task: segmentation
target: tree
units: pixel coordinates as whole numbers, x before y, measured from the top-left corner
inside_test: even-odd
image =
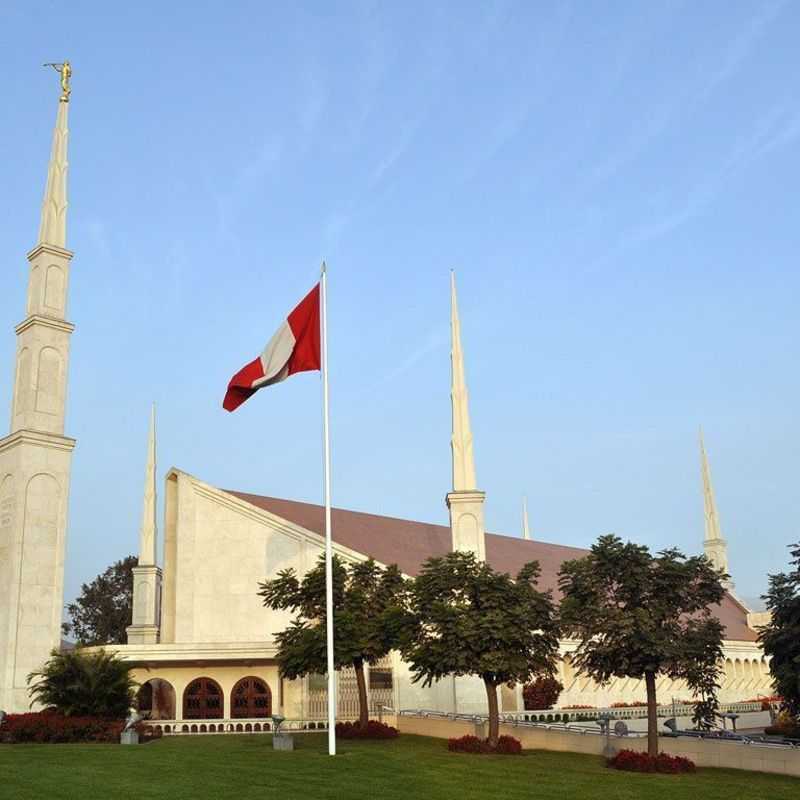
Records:
[[[88,655],[79,648],[68,652],[53,652],[41,671],[32,673],[28,677],[29,693],[33,701],[67,716],[97,716],[118,719],[125,718],[134,701],[134,692],[136,685],[130,675],[132,666],[115,655],[102,650]]]
[[[138,564],[138,559],[132,555],[113,564],[90,583],[82,585],[81,592],[76,601],[67,605],[67,611],[70,621],[62,624],[62,630],[65,635],[73,634],[79,645],[91,646],[109,644],[125,644],[127,640],[126,628],[132,623],[133,578],[132,568]]]
[[[648,750],[651,757],[658,754],[656,679],[659,675],[686,682],[697,698],[696,719],[706,725],[715,713],[724,629],[709,607],[720,602],[725,593],[721,582],[726,576],[716,571],[705,556],[687,558],[677,549],[665,550],[654,556],[645,546],[622,542],[617,536],[607,535],[600,538],[586,557],[565,562],[561,568],[559,582],[563,597],[560,607],[562,624],[565,634],[580,640],[573,662],[581,672],[603,685],[613,677],[644,679],[647,693],[648,717]]]
[[[489,714],[489,745],[495,748],[499,733],[499,717],[497,687],[503,684],[526,683],[537,677],[554,675],[558,649],[558,635],[553,603],[549,592],[539,592],[536,587],[540,571],[537,561],[524,565],[514,581],[507,573],[498,573],[471,553],[452,552],[444,556],[426,561],[411,587],[402,651],[412,670],[414,682],[422,681],[425,687],[449,675],[476,675],[483,681],[487,695]]]
[[[783,697],[784,710],[800,720],[800,542],[790,548],[792,571],[770,575],[768,592],[763,597],[771,614],[770,623],[760,629],[759,638],[766,655],[770,656],[770,670],[775,682],[776,691]]]
[[[404,580],[396,564],[383,569],[371,559],[345,566],[338,557],[333,556],[334,638],[334,660],[336,669],[352,666],[356,673],[359,701],[359,726],[366,727],[369,721],[369,712],[364,664],[373,664],[385,656],[398,644],[398,634],[389,612],[403,590]],[[282,570],[275,579],[261,583],[259,593],[264,605],[273,609],[291,610],[296,616],[288,628],[275,635],[281,676],[293,679],[312,673],[327,673],[325,559],[323,554],[313,569],[300,581],[293,569]]]

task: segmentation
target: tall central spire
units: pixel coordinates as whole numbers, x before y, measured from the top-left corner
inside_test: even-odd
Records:
[[[728,573],[728,565],[727,544],[722,535],[711,478],[710,469],[704,443],[702,429],[700,429],[699,436],[704,503],[705,526],[704,545],[705,554],[716,568]],[[731,589],[734,583],[729,579],[725,585]]]
[[[473,451],[473,442],[468,409],[468,398],[461,341],[454,272],[451,274],[451,369],[452,435],[451,439],[452,457],[452,475],[453,489],[446,497],[450,513],[452,546],[453,551],[473,552],[481,561],[486,558],[483,512],[484,493],[477,489]]]
[[[160,633],[162,582],[162,570],[157,566],[156,475],[156,428],[155,403],[151,410],[145,480],[142,523],[140,533],[140,546],[138,564],[133,569],[133,597],[132,624],[127,629],[128,644],[154,644],[159,641]]]
[[[54,131],[45,192],[42,204],[38,243],[54,246],[62,249],[66,249],[66,223],[68,202],[67,197],[67,184],[68,162],[67,156],[68,136],[68,114],[69,102],[61,98],[58,109],[56,124]]]
[[[151,412],[143,506],[143,513],[140,535],[139,566],[156,565],[157,514],[156,509],[156,429],[155,404],[153,404]]]
[[[451,362],[452,366],[451,387],[452,417],[452,441],[453,491],[475,490],[476,486],[476,478],[473,451],[473,439],[470,424],[468,404],[468,398],[460,333],[460,322],[458,312],[455,278],[455,274],[451,271]]]

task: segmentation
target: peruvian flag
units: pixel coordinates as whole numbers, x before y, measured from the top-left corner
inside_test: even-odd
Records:
[[[288,316],[273,336],[260,356],[241,369],[230,381],[222,406],[231,413],[259,389],[282,381],[294,373],[321,369],[320,344],[320,287],[319,282]]]

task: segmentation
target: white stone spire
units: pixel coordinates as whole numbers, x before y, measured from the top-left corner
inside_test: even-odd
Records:
[[[725,573],[729,572],[728,565],[727,544],[722,535],[713,489],[709,464],[704,444],[702,429],[700,429],[699,436],[704,503],[705,524],[704,547],[705,554],[717,569],[722,569]],[[733,588],[733,583],[730,579],[726,584],[727,588]]]
[[[157,476],[155,403],[152,405],[151,412],[143,503],[143,511],[140,535],[139,564],[133,568],[133,597],[132,624],[127,628],[128,644],[156,644],[160,639],[161,598],[162,594],[162,570],[157,565],[157,497],[156,484]]]
[[[458,312],[455,279],[455,274],[451,271],[451,358],[452,372],[451,389],[452,411],[452,441],[453,491],[475,490],[477,484],[476,480],[473,451],[473,440],[469,417],[468,398],[460,334],[460,322]]]
[[[66,222],[68,202],[67,197],[67,183],[68,161],[67,155],[68,135],[68,114],[69,102],[62,99],[59,103],[56,125],[54,131],[45,192],[42,205],[38,244],[46,244],[63,249],[66,248]]]
[[[72,253],[66,249],[68,102],[59,102],[37,244],[27,255],[29,266],[27,302],[24,320],[17,326],[16,368],[13,390],[10,435],[0,440],[0,708],[13,713],[30,710],[27,676],[41,668],[52,650],[61,648],[64,566],[71,459],[75,441],[64,434],[70,338],[74,326],[66,320],[67,294]],[[62,75],[63,96],[68,98],[68,76]]]
[[[156,451],[156,425],[155,404],[152,405],[151,413],[143,502],[143,511],[140,535],[139,560],[139,566],[156,565],[157,526]]]
[[[527,498],[525,495],[523,498],[522,522],[523,532],[523,540],[531,540],[530,530],[528,516]]]
[[[453,489],[447,496],[447,504],[450,511],[452,544],[452,550],[474,552],[481,560],[485,559],[485,541],[483,511],[484,493],[476,488],[476,477],[473,452],[473,442],[468,409],[468,398],[462,350],[454,273],[451,273],[451,369],[452,435],[451,439],[452,457],[452,477]]]

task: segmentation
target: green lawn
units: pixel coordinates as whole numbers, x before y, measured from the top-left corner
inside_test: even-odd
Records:
[[[135,747],[110,745],[0,745],[0,798],[19,800],[83,800],[127,798],[131,800],[223,800],[228,797],[237,800],[324,800],[328,798],[403,800],[546,798],[621,800],[729,799],[743,797],[795,800],[800,796],[800,779],[739,771],[706,769],[689,776],[639,775],[608,770],[597,757],[539,751],[526,752],[522,757],[450,754],[444,741],[406,735],[390,742],[339,742],[340,756],[328,758],[324,734],[297,735],[295,753],[275,753],[268,735],[174,737]]]

